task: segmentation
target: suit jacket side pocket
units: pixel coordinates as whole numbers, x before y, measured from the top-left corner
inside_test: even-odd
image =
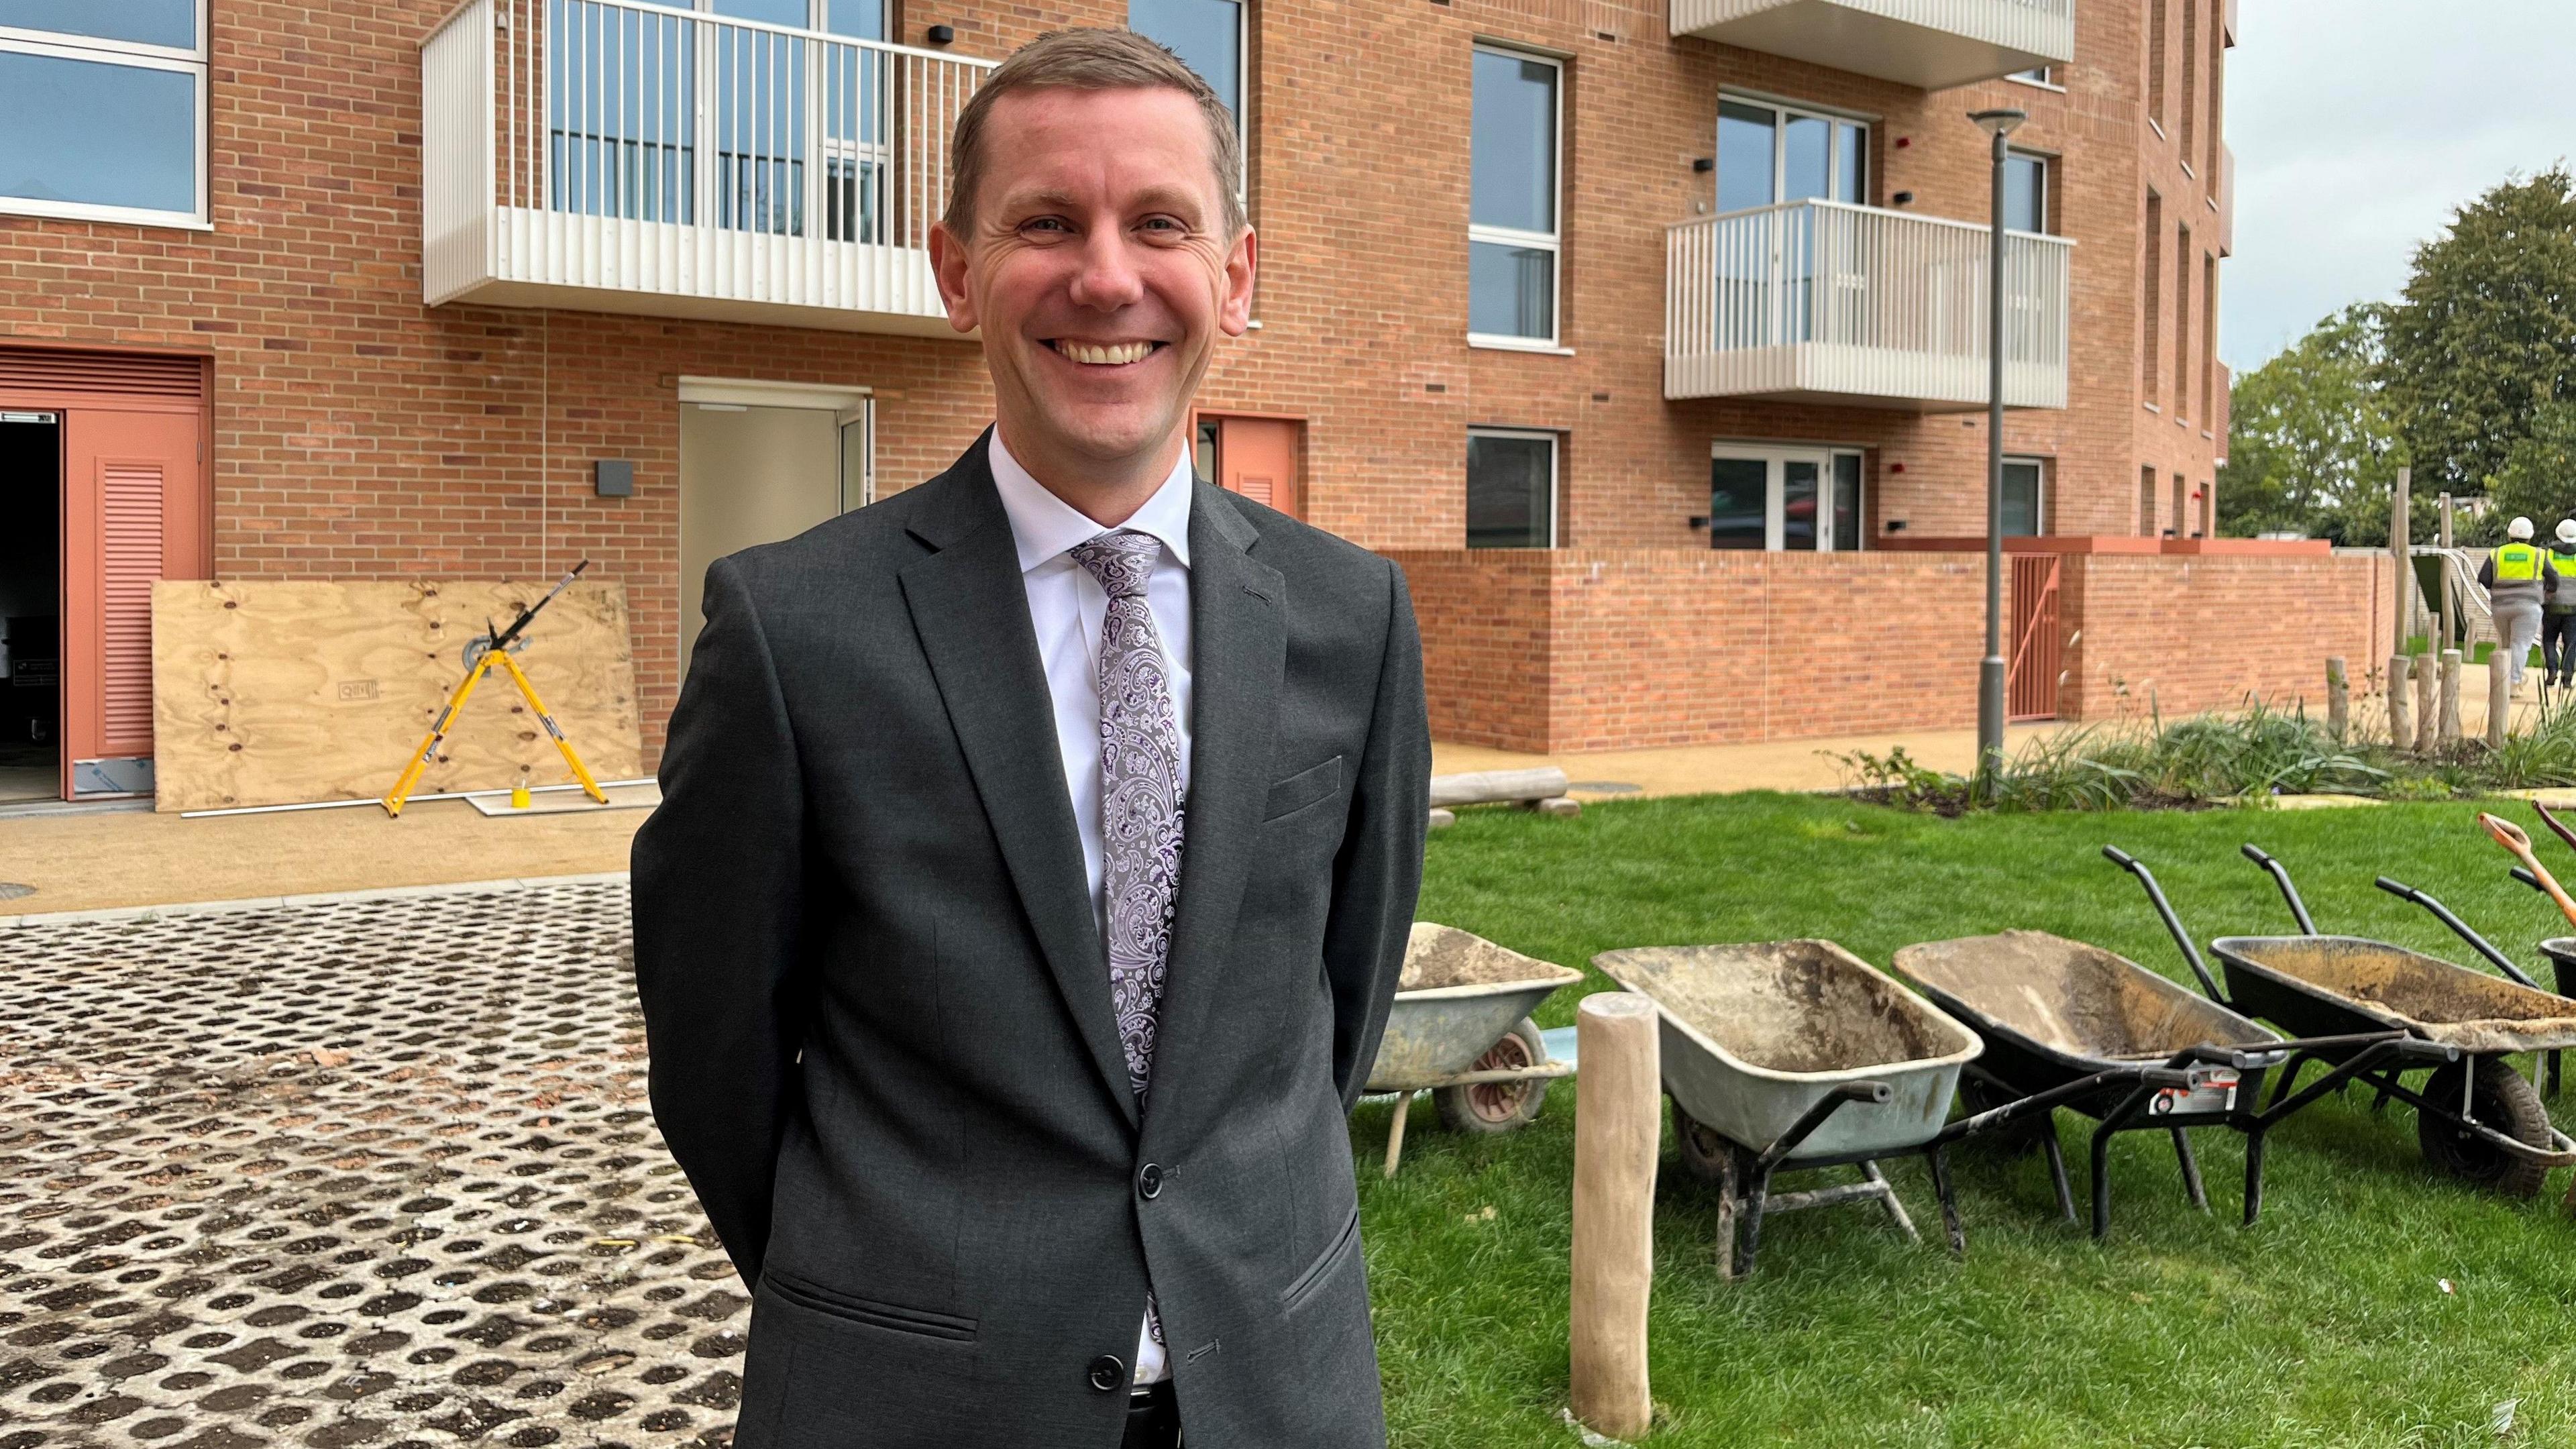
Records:
[[[1269,790],[1263,817],[1265,822],[1290,814],[1338,794],[1342,783],[1342,755],[1335,756],[1275,783]]]

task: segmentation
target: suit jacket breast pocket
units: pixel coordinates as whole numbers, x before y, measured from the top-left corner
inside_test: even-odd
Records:
[[[1342,757],[1337,755],[1277,782],[1270,788],[1263,817],[1264,822],[1275,820],[1336,796],[1339,792],[1342,778]]]

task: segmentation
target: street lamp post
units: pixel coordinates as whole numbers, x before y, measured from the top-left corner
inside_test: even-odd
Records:
[[[2027,119],[2024,111],[2006,108],[1975,111],[1969,116],[1991,139],[1991,177],[1987,347],[1989,356],[1985,651],[1979,671],[1977,780],[1980,793],[1991,799],[1994,775],[2002,765],[2007,665],[2002,654],[2002,487],[2003,471],[2005,215],[2007,136]]]

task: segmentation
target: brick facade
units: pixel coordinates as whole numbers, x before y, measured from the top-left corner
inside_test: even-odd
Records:
[[[2183,327],[2158,329],[2160,359],[2144,360],[2144,189],[2156,186],[2206,251],[2226,230],[2173,140],[2148,125],[2145,18],[2133,0],[2079,0],[2076,59],[2051,88],[2006,81],[1937,93],[1668,34],[1663,8],[1637,0],[1249,0],[1250,203],[1264,248],[1256,333],[1221,349],[1202,406],[1300,417],[1307,517],[1364,544],[1424,562],[1463,541],[1465,430],[1476,424],[1559,431],[1563,555],[1480,568],[1480,578],[1543,580],[1553,608],[1637,609],[1648,626],[1682,579],[1795,595],[1818,559],[1692,557],[1689,516],[1705,511],[1712,440],[1812,440],[1866,448],[1868,532],[1967,533],[1982,525],[1983,420],[1879,408],[1661,399],[1664,228],[1710,203],[1714,116],[1723,89],[1809,102],[1870,117],[1870,203],[1971,220],[1986,215],[1985,143],[1963,112],[2008,103],[2033,113],[2015,144],[2053,153],[2051,228],[2075,238],[2071,407],[2009,417],[2008,449],[2051,459],[2051,531],[2132,532],[2142,465],[2206,487],[2224,431],[2146,411]],[[0,215],[0,345],[177,351],[211,359],[214,564],[219,576],[372,578],[548,575],[585,556],[629,593],[649,758],[678,683],[678,377],[696,375],[873,388],[882,488],[930,475],[974,437],[990,407],[971,342],[536,309],[421,303],[421,46],[451,0],[211,0],[208,231]],[[1480,39],[1566,57],[1562,355],[1471,349],[1465,342],[1470,57]],[[897,38],[922,45],[931,24],[955,26],[953,52],[996,57],[1044,28],[1124,22],[1124,0],[902,7]],[[1778,693],[1778,710],[1836,729],[1862,705],[1923,724],[1955,713],[1947,694],[1873,673],[1868,688]],[[1839,638],[1818,609],[1780,622],[1772,671],[1900,668],[1912,651]],[[1859,567],[1928,646],[1956,621],[1913,615],[1916,573],[1952,565],[1910,557]],[[2201,11],[2200,153],[2217,133],[2218,0],[2170,0]],[[1648,651],[1688,695],[1712,646],[1698,629]],[[636,462],[633,497],[594,497],[586,466],[596,456]],[[1550,727],[1550,738],[1627,738],[1655,727],[1604,720]],[[1514,687],[1525,662],[1456,682],[1461,694]],[[1574,588],[1576,560],[1608,582]],[[2193,319],[2188,357],[2209,346]]]

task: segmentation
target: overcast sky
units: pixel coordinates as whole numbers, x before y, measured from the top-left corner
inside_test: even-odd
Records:
[[[2234,253],[2223,271],[2220,356],[2240,374],[2267,359],[2321,318],[2351,301],[2393,298],[2405,281],[2413,246],[2441,231],[2455,208],[2515,171],[2529,175],[2576,153],[2576,0],[2242,0],[2238,47],[2227,56],[2225,131],[2239,163]]]

